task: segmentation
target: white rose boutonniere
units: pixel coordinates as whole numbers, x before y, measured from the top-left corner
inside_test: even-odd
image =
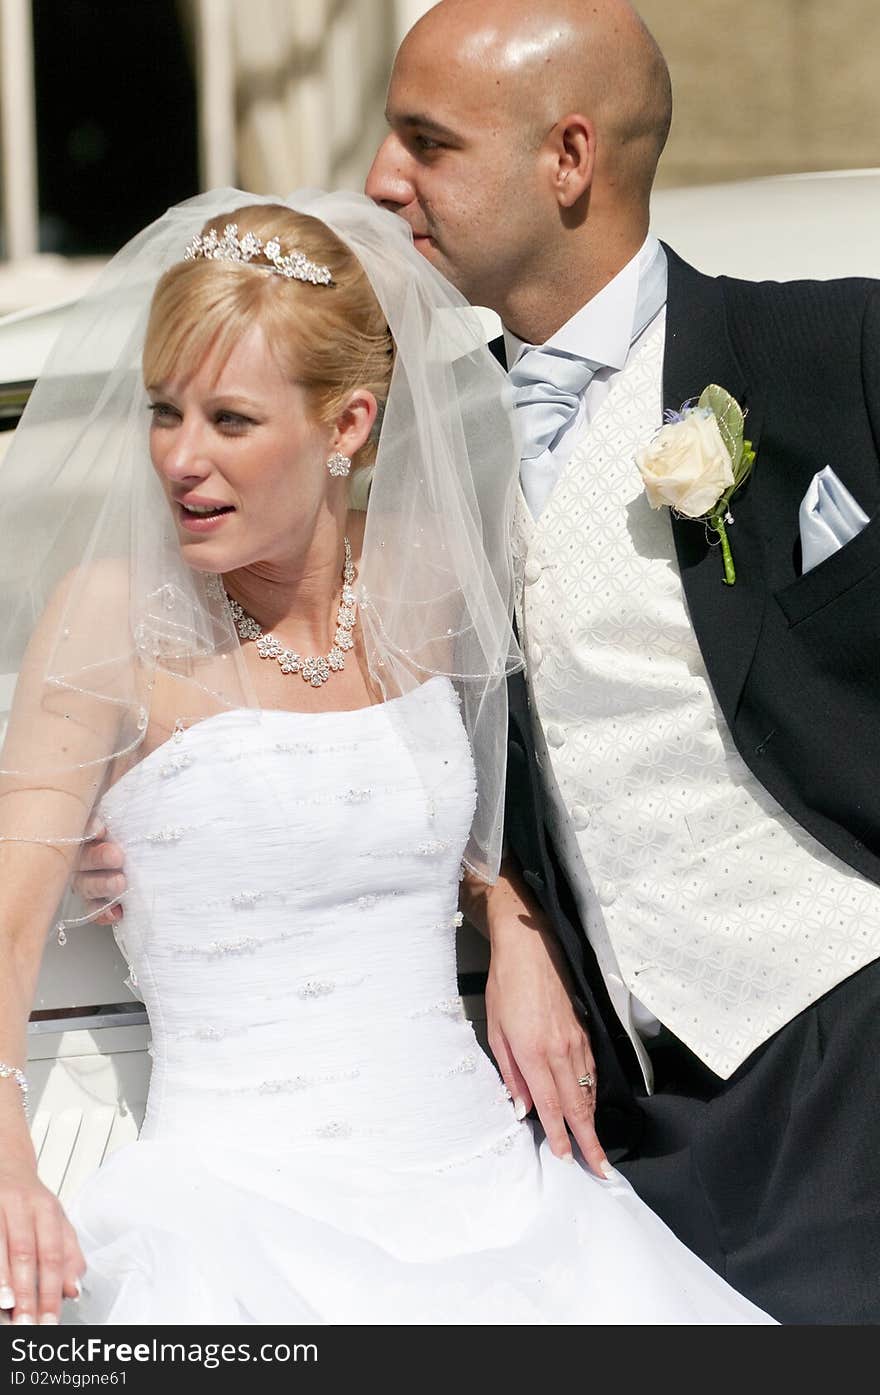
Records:
[[[744,413],[734,398],[720,386],[710,384],[695,402],[686,403],[678,413],[668,413],[666,422],[649,443],[639,449],[635,458],[652,509],[668,506],[678,515],[702,521],[717,535],[722,550],[725,584],[734,584],[736,576],[727,530],[733,519],[728,508],[731,496],[747,477],[755,461],[755,454],[749,441],[744,438]]]

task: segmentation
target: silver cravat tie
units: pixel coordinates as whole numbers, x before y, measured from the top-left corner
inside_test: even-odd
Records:
[[[576,413],[582,395],[595,372],[604,365],[550,348],[530,348],[518,358],[509,374],[520,432],[523,468],[521,474],[523,492],[533,516],[537,518],[544,507],[558,472],[550,448]]]
[[[559,474],[559,462],[554,462],[551,450],[578,410],[579,403],[593,376],[604,364],[548,346],[524,349],[509,372],[522,442],[521,488],[534,518],[539,516]],[[665,304],[667,287],[667,259],[663,246],[657,242],[653,255],[640,274],[630,342],[636,341]]]

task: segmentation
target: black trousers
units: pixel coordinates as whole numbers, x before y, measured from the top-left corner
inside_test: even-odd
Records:
[[[655,1095],[640,1101],[643,1128],[635,1153],[616,1164],[640,1195],[688,1245],[741,1292],[785,1324],[875,1324],[880,1322],[880,964],[879,960],[850,977],[796,1017],[753,1054],[728,1081],[720,1081],[673,1034],[663,1031],[650,1050],[655,1072]]]

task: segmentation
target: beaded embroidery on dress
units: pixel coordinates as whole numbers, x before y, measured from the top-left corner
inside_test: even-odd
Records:
[[[680,1245],[620,1177],[606,1182],[552,1157],[529,1123],[518,1123],[495,1068],[481,1050],[457,996],[455,948],[460,861],[475,804],[474,771],[456,696],[447,678],[434,678],[405,696],[354,713],[228,712],[203,720],[145,758],[106,794],[101,810],[126,850],[130,890],[119,937],[152,1021],[153,1072],[141,1139],[111,1155],[69,1208],[88,1263],[82,1301],[64,1317],[82,1323],[750,1323],[770,1321]]]

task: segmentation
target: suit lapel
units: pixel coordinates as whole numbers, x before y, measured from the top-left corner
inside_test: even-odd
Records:
[[[702,523],[670,514],[679,566],[692,623],[715,691],[729,726],[733,726],[738,700],[747,675],[759,633],[765,598],[761,541],[755,502],[756,492],[750,479],[733,497],[730,510],[735,520],[728,533],[737,574],[734,586],[725,585],[719,547],[710,541]],[[760,437],[762,405],[754,388],[748,384],[729,337],[723,283],[696,272],[667,247],[669,278],[663,382],[663,409],[679,411],[683,403],[698,396],[708,384],[715,383],[729,391],[747,412],[745,433],[758,454],[755,470],[760,470]]]

